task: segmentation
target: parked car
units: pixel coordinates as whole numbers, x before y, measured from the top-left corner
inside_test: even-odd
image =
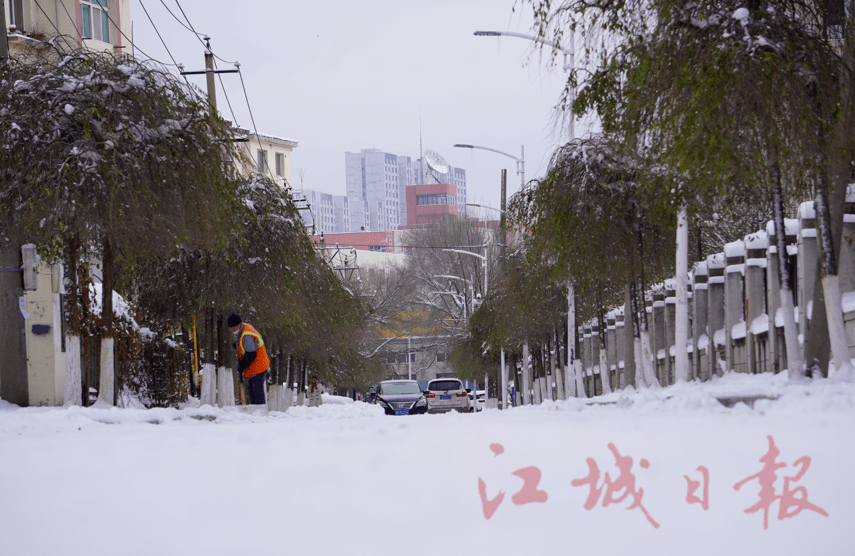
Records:
[[[483,399],[483,394],[477,396],[477,393],[467,389],[470,403],[470,412],[478,412],[482,411],[484,406]]]
[[[447,378],[442,378],[430,381],[427,386],[425,396],[427,400],[427,409],[428,413],[442,413],[451,411],[466,412],[470,412],[470,406],[468,394],[463,384],[459,379]]]
[[[423,414],[427,411],[427,403],[417,381],[409,380],[388,380],[380,383],[374,396],[374,403],[382,407],[387,415],[400,415]]]

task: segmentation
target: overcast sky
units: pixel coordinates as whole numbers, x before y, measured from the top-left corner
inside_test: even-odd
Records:
[[[514,160],[488,151],[453,148],[454,143],[466,143],[494,148],[518,156],[524,144],[527,180],[543,176],[553,150],[567,138],[556,135],[552,110],[560,95],[565,77],[560,60],[554,68],[523,38],[473,36],[475,30],[501,30],[531,34],[531,9],[526,5],[514,5],[514,0],[435,0],[427,1],[373,0],[281,1],[178,0],[196,31],[210,36],[213,52],[229,62],[239,61],[258,132],[298,141],[292,160],[292,186],[301,188],[299,168],[304,169],[303,187],[340,195],[346,194],[345,153],[370,148],[418,158],[420,120],[424,147],[439,151],[451,165],[466,169],[469,202],[499,207],[501,168],[508,168],[509,195],[519,190]],[[204,49],[198,40],[169,14],[164,4],[181,17],[175,0],[130,0],[135,45],[153,58],[172,63],[143,9],[144,5],[175,60],[190,70],[204,70]],[[221,75],[238,124],[250,130],[252,126],[238,75]],[[233,119],[218,80],[218,106],[224,118]],[[204,76],[191,76],[190,81],[204,89]],[[219,61],[219,69],[232,67]]]

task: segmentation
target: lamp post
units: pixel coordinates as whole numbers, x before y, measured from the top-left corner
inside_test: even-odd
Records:
[[[481,246],[485,248],[485,255],[482,255],[469,251],[457,249],[442,249],[443,252],[451,252],[469,255],[477,257],[481,259],[483,264],[484,270],[484,286],[483,297],[486,298],[486,296],[488,285],[488,251],[489,245],[485,244],[486,245]]]
[[[503,31],[475,31],[474,36],[507,36],[520,38],[543,44],[552,47],[553,49],[561,51],[564,55],[564,63],[563,67],[564,71],[570,71],[574,65],[574,60],[573,37],[571,33],[570,38],[570,48],[560,46],[553,41],[540,37],[513,32]]]

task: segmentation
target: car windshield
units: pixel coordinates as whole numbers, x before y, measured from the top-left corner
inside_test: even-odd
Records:
[[[461,382],[454,380],[448,380],[444,381],[434,381],[429,384],[428,389],[432,391],[440,391],[457,390],[462,389]]]
[[[379,392],[380,394],[391,395],[414,394],[418,394],[421,392],[417,383],[391,383],[389,384],[381,384]]]

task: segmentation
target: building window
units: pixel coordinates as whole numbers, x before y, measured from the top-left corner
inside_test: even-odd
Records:
[[[10,20],[10,27],[14,26],[17,32],[25,32],[23,6],[23,0],[12,0],[9,2]]]
[[[416,195],[417,205],[443,205],[450,204],[449,201],[450,195],[442,194],[430,194],[426,195]]]
[[[437,353],[436,356],[436,360],[438,363],[445,362],[446,360],[446,354],[444,353]]]
[[[415,362],[415,353],[412,353],[408,354],[399,354],[398,357],[398,363],[407,363],[408,356],[409,354],[409,362]]]
[[[280,153],[275,153],[275,170],[277,176],[284,176],[284,154]]]
[[[110,43],[109,30],[109,20],[108,15],[107,0],[81,0],[80,4],[81,8],[81,22],[82,30],[81,34],[83,39],[93,39]]]
[[[257,151],[257,171],[260,173],[265,173],[269,167],[267,157],[267,151],[259,149]]]

